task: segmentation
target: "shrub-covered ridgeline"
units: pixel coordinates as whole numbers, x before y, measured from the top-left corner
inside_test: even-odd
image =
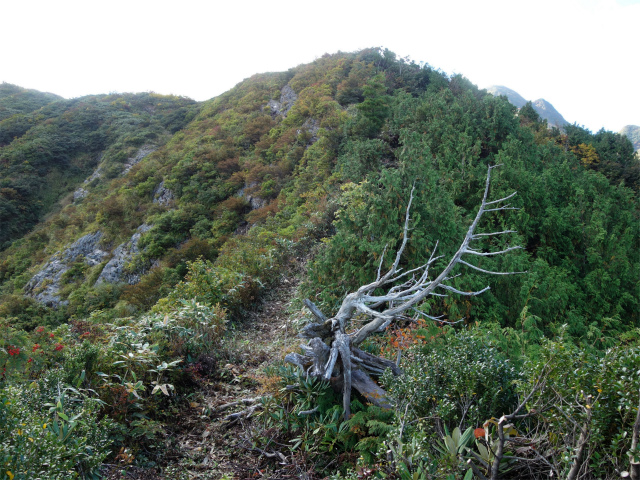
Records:
[[[519,244],[524,249],[473,261],[484,270],[526,272],[518,275],[490,276],[461,265],[450,285],[461,291],[491,290],[475,298],[453,294],[428,300],[417,309],[456,325],[442,325],[422,317],[395,322],[360,348],[398,362],[405,375],[378,379],[394,400],[392,410],[379,409],[354,396],[347,422],[330,385],[278,364],[264,373],[261,410],[252,427],[255,451],[279,451],[314,475],[356,478],[548,478],[613,478],[632,470],[634,429],[640,400],[640,258],[639,160],[627,138],[604,130],[594,134],[577,125],[550,130],[529,105],[518,111],[505,98],[488,95],[466,79],[397,57],[387,50],[370,49],[327,56],[285,72],[252,76],[225,94],[203,103],[157,94],[110,94],[64,100],[3,85],[0,94],[0,357],[2,368],[0,399],[0,478],[99,478],[101,463],[164,468],[168,463],[166,431],[200,388],[219,373],[201,368],[228,354],[229,340],[264,292],[276,288],[293,263],[307,262],[294,305],[307,297],[332,316],[346,294],[375,279],[384,250],[383,268],[389,268],[399,247],[411,189],[415,185],[409,238],[400,266],[407,270],[426,263],[437,243],[441,258],[431,269],[440,271],[461,242],[482,198],[487,166],[499,164],[491,183],[491,198],[502,198],[517,190],[510,209],[486,215],[479,232],[516,230],[516,235],[486,237],[478,248],[493,252]],[[263,467],[278,479],[280,456],[260,456]]]

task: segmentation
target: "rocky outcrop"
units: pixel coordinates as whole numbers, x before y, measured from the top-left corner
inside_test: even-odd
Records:
[[[87,196],[89,192],[85,189],[81,187],[74,192],[73,197],[73,202],[77,202]]]
[[[640,150],[640,127],[633,125],[628,125],[622,128],[619,133],[626,136],[632,143],[636,152]]]
[[[528,101],[515,91],[503,86],[493,85],[486,88],[487,92],[495,96],[506,96],[510,103],[518,108],[522,108]]]
[[[98,167],[92,174],[92,175],[83,182],[86,184],[87,184],[101,177],[102,175],[102,167]]]
[[[50,307],[56,307],[67,302],[61,300],[59,294],[63,274],[68,271],[72,263],[80,259],[84,260],[88,265],[93,266],[101,263],[109,254],[98,246],[103,234],[99,231],[94,233],[83,236],[62,252],[55,254],[45,266],[37,273],[31,279],[24,288],[25,294]]]
[[[253,195],[253,191],[255,191],[258,184],[257,182],[253,182],[238,190],[237,196],[242,198],[248,202],[252,210],[258,209],[263,207],[267,205],[268,201],[257,196]]]
[[[85,187],[79,187],[73,194],[73,202],[79,202],[89,194],[89,192]],[[97,179],[99,179],[102,175],[101,169],[102,170],[101,166],[98,166],[91,175],[91,176],[84,180],[84,185],[88,187],[90,183]],[[97,160],[98,164],[102,161],[103,154],[100,154]]]
[[[60,299],[59,295],[61,276],[70,268],[62,260],[55,258],[46,264],[27,284],[24,288],[25,294],[33,298],[39,302],[50,307],[56,307],[67,302]]]
[[[273,99],[268,102],[268,107],[270,108],[271,114],[274,118],[279,115],[285,117],[294,104],[298,97],[294,91],[289,85],[285,85],[281,91],[280,101],[273,100]]]
[[[555,108],[552,104],[541,98],[536,100],[532,103],[534,110],[539,114],[541,118],[547,120],[549,126],[555,126],[561,129],[568,123],[563,117]]]
[[[135,155],[127,160],[124,165],[124,169],[121,175],[124,175],[129,172],[130,169],[144,158],[157,150],[157,147],[150,145],[146,145],[141,147]]]
[[[134,284],[140,282],[140,277],[144,272],[131,273],[127,271],[127,266],[135,257],[140,251],[138,244],[142,234],[148,231],[152,226],[144,224],[139,227],[134,235],[126,242],[118,246],[113,252],[113,256],[105,266],[96,281],[96,285],[103,283],[118,283],[125,282],[129,284]]]
[[[62,257],[68,264],[76,260],[80,257],[84,257],[85,261],[90,265],[96,265],[102,261],[109,254],[105,251],[104,251],[98,247],[99,242],[102,237],[102,233],[99,231],[83,236],[75,242],[63,252]]]
[[[54,308],[69,303],[61,299],[59,293],[62,286],[63,275],[70,269],[73,263],[81,260],[90,266],[98,265],[108,257],[109,253],[100,248],[99,243],[103,234],[99,231],[94,233],[83,236],[62,252],[56,253],[31,279],[24,288],[24,294],[46,305]],[[113,252],[113,256],[107,263],[100,274],[95,285],[103,283],[124,283],[134,284],[140,281],[140,276],[145,272],[141,271],[133,273],[127,271],[127,265],[141,252],[138,244],[142,235],[152,227],[143,223],[128,241],[118,246]]]
[[[174,195],[172,191],[164,186],[164,179],[159,185],[154,192],[153,199],[153,203],[155,203],[164,206],[168,206],[174,200]]]

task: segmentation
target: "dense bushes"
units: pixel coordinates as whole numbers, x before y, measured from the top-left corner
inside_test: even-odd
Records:
[[[351,460],[340,467],[336,478],[367,478],[437,479],[490,477],[500,442],[499,425],[503,433],[503,460],[499,463],[501,478],[548,478],[551,471],[554,477],[566,478],[572,468],[580,471],[583,478],[615,478],[619,472],[628,470],[633,425],[637,417],[640,387],[640,347],[619,347],[600,352],[586,353],[560,335],[556,340],[543,339],[523,357],[517,349],[504,350],[498,344],[495,330],[479,328],[458,330],[436,326],[390,333],[376,341],[377,347],[390,352],[401,351],[403,375],[397,378],[386,372],[384,382],[395,398],[393,410],[383,411],[376,407],[362,405],[356,397],[352,401],[353,416],[347,422],[340,421],[341,409],[328,385],[286,368],[272,372],[286,387],[279,396],[279,401],[265,404],[265,427],[277,427],[281,432],[278,442],[289,441],[294,452],[305,452],[306,462],[320,469],[335,456]],[[507,421],[501,418],[515,413],[521,415]],[[261,439],[268,447],[274,437]],[[470,464],[479,474],[471,473]]]
[[[491,271],[528,271],[527,275],[487,278],[465,268],[455,287],[474,291],[489,284],[492,291],[471,301],[453,295],[431,307],[453,320],[465,317],[467,322],[494,320],[505,326],[514,326],[522,309],[527,305],[530,313],[542,319],[544,334],[567,322],[570,335],[578,341],[591,344],[593,338],[605,339],[600,346],[612,345],[608,340],[640,324],[637,293],[637,276],[640,271],[638,201],[636,193],[622,184],[584,167],[574,155],[556,144],[567,140],[557,132],[546,132],[544,138],[536,137],[528,127],[520,126],[511,106],[499,98],[485,97],[469,85],[456,93],[448,89],[415,98],[398,91],[391,102],[387,131],[374,140],[349,140],[339,163],[343,175],[352,182],[342,187],[332,236],[312,263],[304,294],[320,300],[328,313],[335,309],[344,294],[371,280],[386,244],[391,251],[398,243],[410,189],[415,185],[411,237],[403,263],[410,267],[421,265],[438,242],[438,252],[446,257],[454,252],[478,206],[487,164],[502,164],[492,184],[491,198],[499,198],[517,190],[511,206],[520,209],[511,215],[496,214],[479,227],[484,231],[516,230],[524,252],[499,259],[484,257],[475,264]],[[482,248],[496,251],[507,245],[497,236]],[[631,164],[626,143],[619,153],[622,163]],[[370,151],[371,142],[386,143],[375,156]],[[582,132],[596,145],[600,136]],[[623,140],[606,144],[611,148]]]
[[[419,347],[414,347],[406,351],[404,357],[404,375],[397,379],[388,376],[385,381],[399,406],[406,405],[412,416],[423,418],[436,418],[452,431],[455,426],[478,425],[498,412],[507,412],[516,405],[516,397],[513,383],[517,377],[516,369],[494,345],[477,334],[462,332],[436,336]],[[428,335],[427,330],[417,331],[416,335]]]
[[[44,377],[28,386],[7,388],[0,392],[0,421],[2,478],[26,480],[36,478],[63,480],[75,478],[98,479],[101,464],[109,454],[112,441],[110,437],[114,430],[113,422],[105,417],[99,420],[102,403],[81,390],[71,388],[60,381],[60,370],[50,370]]]
[[[123,171],[123,164],[137,154],[137,149],[146,144],[161,144],[166,141],[167,129],[175,130],[185,125],[196,103],[186,98],[149,94],[121,95],[84,97],[80,99],[49,101],[39,110],[22,112],[0,123],[0,139],[11,135],[20,121],[29,125],[27,130],[5,142],[0,141],[0,162],[4,167],[0,176],[0,249],[6,248],[11,241],[26,233],[46,214],[52,211],[60,200],[80,185],[101,162],[102,175],[111,179]],[[7,103],[6,96],[0,103]]]
[[[129,318],[110,323],[111,317],[97,310],[87,319],[58,327],[54,332],[42,326],[27,334],[3,323],[0,341],[0,360],[2,367],[0,399],[0,436],[3,440],[1,460],[9,478],[98,478],[98,469],[103,461],[112,451],[112,446],[126,446],[128,455],[135,455],[137,450],[161,440],[163,428],[159,422],[166,414],[167,403],[183,386],[189,364],[214,351],[225,331],[226,313],[220,306],[189,300],[177,300],[173,307],[165,306],[161,314],[150,315],[134,320]]]

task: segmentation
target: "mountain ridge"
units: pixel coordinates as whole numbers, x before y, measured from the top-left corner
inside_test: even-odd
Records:
[[[470,438],[486,420],[516,409],[518,398],[529,398],[533,409],[556,402],[566,406],[562,416],[532,416],[518,428],[518,437],[548,456],[534,467],[548,476],[550,461],[558,472],[572,467],[578,440],[565,433],[584,421],[587,399],[574,397],[580,388],[596,397],[588,449],[606,460],[630,448],[629,430],[636,416],[638,379],[624,373],[638,362],[640,300],[637,296],[640,170],[630,141],[622,135],[605,131],[593,133],[574,124],[552,130],[528,102],[519,110],[504,97],[489,95],[466,78],[402,59],[387,50],[377,48],[325,56],[285,72],[255,75],[207,102],[150,94],[121,94],[59,101],[11,117],[27,129],[0,147],[0,217],[5,241],[0,251],[0,357],[6,361],[0,388],[0,420],[8,461],[2,469],[32,479],[46,464],[48,479],[97,472],[107,462],[114,475],[186,478],[294,478],[326,479],[328,474],[355,479],[362,471],[394,477],[400,464],[413,476],[422,467],[386,453],[411,440],[438,478],[469,476],[464,465],[430,447],[441,436],[438,425]],[[347,295],[368,284],[394,265],[408,273],[436,277],[456,254],[482,202],[490,171],[489,201],[509,200],[504,210],[486,211],[466,258],[439,293],[361,344],[356,359],[317,337],[302,347],[292,341],[292,334],[327,330]],[[345,382],[347,366],[410,402],[388,411],[374,406],[354,392],[349,423],[342,423],[345,406],[305,365],[308,348],[335,359],[330,383]],[[69,442],[42,426],[81,417]],[[68,453],[64,463],[30,447],[44,439]],[[614,465],[585,461],[582,467],[600,479],[615,476]],[[336,333],[351,339],[369,320],[364,314]],[[527,479],[534,457],[509,464],[513,475]],[[400,362],[408,375],[394,377],[378,368],[378,354],[386,366]],[[281,364],[287,353],[306,368]],[[495,431],[485,426],[484,437],[495,444]],[[231,444],[229,427],[245,442]],[[0,135],[15,125],[0,120]],[[29,210],[31,198],[43,203],[39,210]],[[493,275],[489,272],[527,272],[515,275]],[[541,375],[553,388],[541,390]],[[313,304],[314,317],[303,308]]]

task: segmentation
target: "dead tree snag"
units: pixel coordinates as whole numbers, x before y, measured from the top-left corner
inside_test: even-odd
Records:
[[[498,166],[489,166],[483,198],[479,209],[460,246],[447,265],[432,281],[429,276],[431,266],[443,256],[435,256],[437,243],[427,263],[402,273],[399,264],[409,239],[410,212],[415,186],[412,190],[406,210],[402,241],[391,267],[386,273],[381,272],[385,251],[381,257],[375,281],[360,287],[357,291],[347,294],[335,316],[328,318],[308,299],[304,302],[319,322],[308,324],[299,335],[309,341],[302,345],[302,354],[293,353],[286,356],[285,360],[300,367],[309,375],[341,383],[342,387],[345,418],[350,416],[351,389],[355,389],[373,404],[384,407],[390,406],[386,393],[371,377],[380,375],[389,367],[395,375],[401,374],[400,369],[391,361],[371,355],[359,349],[359,345],[373,333],[382,331],[395,319],[407,319],[406,313],[411,310],[433,320],[442,321],[442,317],[432,317],[417,310],[417,306],[428,297],[434,295],[442,296],[448,292],[469,296],[475,296],[489,290],[489,286],[474,292],[462,292],[447,283],[451,280],[454,269],[459,263],[487,274],[506,275],[522,272],[497,272],[485,270],[463,260],[463,255],[488,256],[500,255],[522,247],[516,246],[493,252],[482,252],[471,247],[471,242],[489,236],[516,233],[511,230],[486,233],[474,233],[484,213],[515,209],[504,202],[515,196],[515,192],[499,200],[487,201],[490,185],[491,171]],[[353,329],[350,320],[357,314],[363,314],[372,319],[360,327]],[[385,294],[374,294],[381,289],[387,289]]]

